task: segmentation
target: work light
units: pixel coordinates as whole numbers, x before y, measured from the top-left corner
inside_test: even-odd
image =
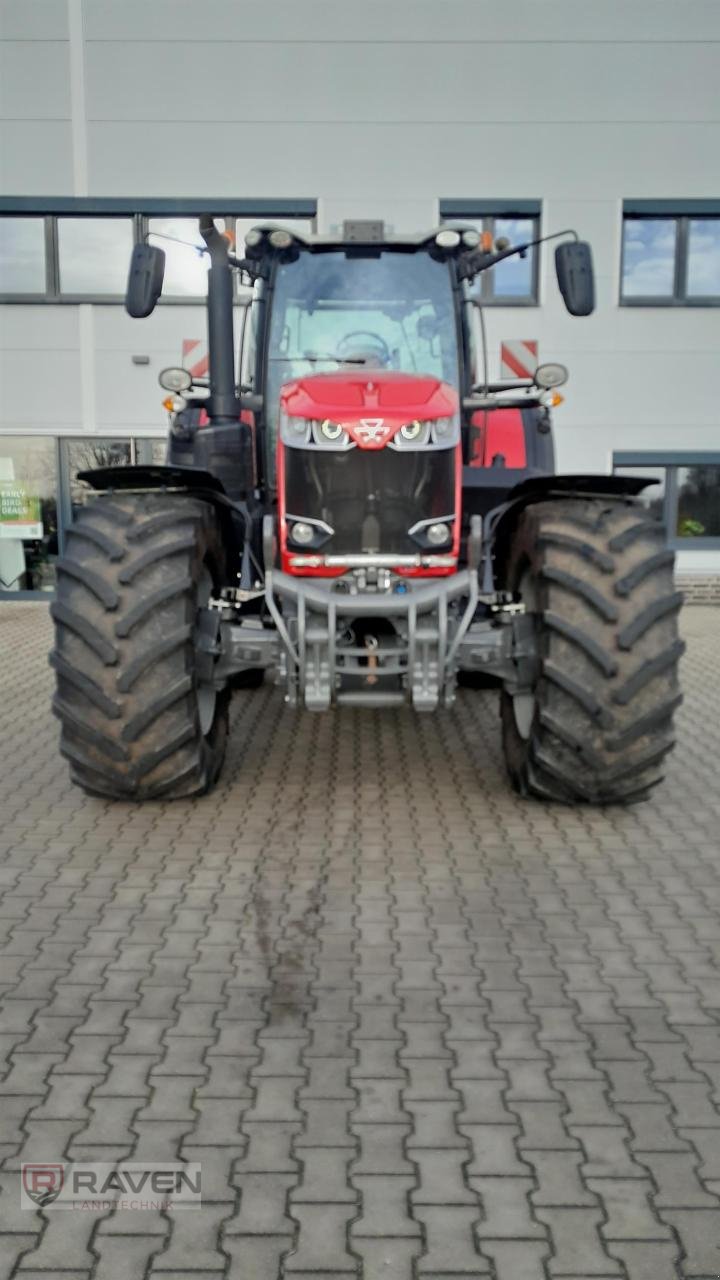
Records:
[[[158,378],[159,385],[164,389],[173,392],[181,392],[189,389],[192,384],[192,374],[187,370],[180,367],[169,367],[164,369],[159,373]]]
[[[456,230],[447,228],[439,231],[435,237],[435,243],[441,248],[454,248],[458,246],[461,240],[460,233]]]
[[[289,231],[282,229],[272,230],[269,236],[269,241],[273,248],[278,249],[282,249],[289,248],[293,241],[293,237]]]

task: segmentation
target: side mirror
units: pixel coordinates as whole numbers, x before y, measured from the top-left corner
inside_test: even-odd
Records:
[[[165,263],[165,252],[160,248],[141,243],[135,245],[132,252],[125,302],[126,311],[132,318],[144,318],[150,315],[153,311],[162,291]]]
[[[555,250],[555,262],[558,285],[568,312],[574,316],[587,316],[593,312],[595,304],[595,290],[591,248],[588,242],[581,241],[561,243]]]

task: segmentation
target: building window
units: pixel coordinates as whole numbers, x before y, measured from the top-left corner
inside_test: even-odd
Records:
[[[675,474],[677,497],[675,514],[675,536],[683,539],[710,538],[720,540],[720,465],[699,465],[691,467],[678,467]]]
[[[163,248],[166,255],[163,300],[169,302],[198,303],[206,297],[209,262],[198,229],[198,209],[189,201],[150,200],[136,210],[129,199],[60,198],[56,201],[0,197],[0,303],[75,303],[83,301],[117,304],[124,300],[132,244],[144,239]],[[232,213],[222,212],[214,218],[219,226],[238,230],[238,250],[241,254],[244,229],[259,222],[279,220],[301,231],[311,231],[315,200],[289,200],[273,202],[257,200],[255,215],[245,216],[248,201],[238,201]]]
[[[127,284],[128,268],[134,240],[132,219],[111,218],[59,218],[57,222],[59,292],[66,295],[113,296],[123,297]]]
[[[679,206],[674,212],[665,208],[667,202],[639,202],[644,207],[636,212],[625,210],[623,220],[623,234],[621,280],[621,303],[625,305],[655,305],[684,306],[720,304],[720,213],[710,211],[693,216],[691,201],[686,212]],[[651,212],[653,203],[657,206],[657,213]]]
[[[46,291],[45,219],[41,217],[9,217],[0,219],[0,294],[10,294],[21,293],[43,295]]]
[[[522,259],[519,255],[506,260],[479,277],[485,300],[512,305],[516,301],[537,302],[536,273],[537,251],[533,246]],[[536,219],[493,218],[487,220],[488,226],[484,228],[490,231],[495,239],[506,238],[514,245],[536,239],[540,233]]]
[[[623,258],[622,291],[624,300],[642,298],[661,298],[672,299],[675,288],[677,245],[677,219],[639,219],[625,218],[623,230]]]
[[[615,473],[653,478],[660,483],[648,487],[640,496],[653,516],[663,523],[670,545],[683,549],[692,548],[720,550],[720,454],[650,454],[615,453],[613,469]]]
[[[197,218],[151,218],[147,220],[148,242],[164,250],[166,256],[163,289],[163,297],[204,298],[207,293],[207,274],[209,267],[209,257],[203,252],[205,244],[199,232]]]
[[[540,237],[540,201],[519,201],[514,208],[511,203],[476,204],[463,200],[440,201],[441,221],[475,226],[478,230],[492,234],[493,239],[506,238],[513,244],[527,243]],[[538,304],[538,255],[536,247],[531,247],[524,257],[517,256],[506,260],[477,276],[471,287],[471,295],[487,305],[504,306],[525,306]]]
[[[713,298],[720,299],[720,218],[706,219],[689,219],[688,230],[687,276],[687,293],[692,298]]]

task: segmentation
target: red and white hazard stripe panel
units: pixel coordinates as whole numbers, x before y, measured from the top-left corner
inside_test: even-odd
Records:
[[[501,344],[501,378],[515,379],[520,378],[532,378],[538,365],[538,340],[505,340]]]
[[[182,343],[182,366],[186,369],[195,377],[206,377],[209,371],[208,339],[204,339],[184,339]]]

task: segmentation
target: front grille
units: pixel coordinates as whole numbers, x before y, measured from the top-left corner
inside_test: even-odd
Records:
[[[334,530],[333,536],[322,544],[323,555],[380,554],[417,555],[419,546],[407,533],[418,521],[447,518],[455,509],[455,450],[410,451],[353,449],[343,452],[315,449],[285,448],[285,509],[295,517],[322,520]]]

